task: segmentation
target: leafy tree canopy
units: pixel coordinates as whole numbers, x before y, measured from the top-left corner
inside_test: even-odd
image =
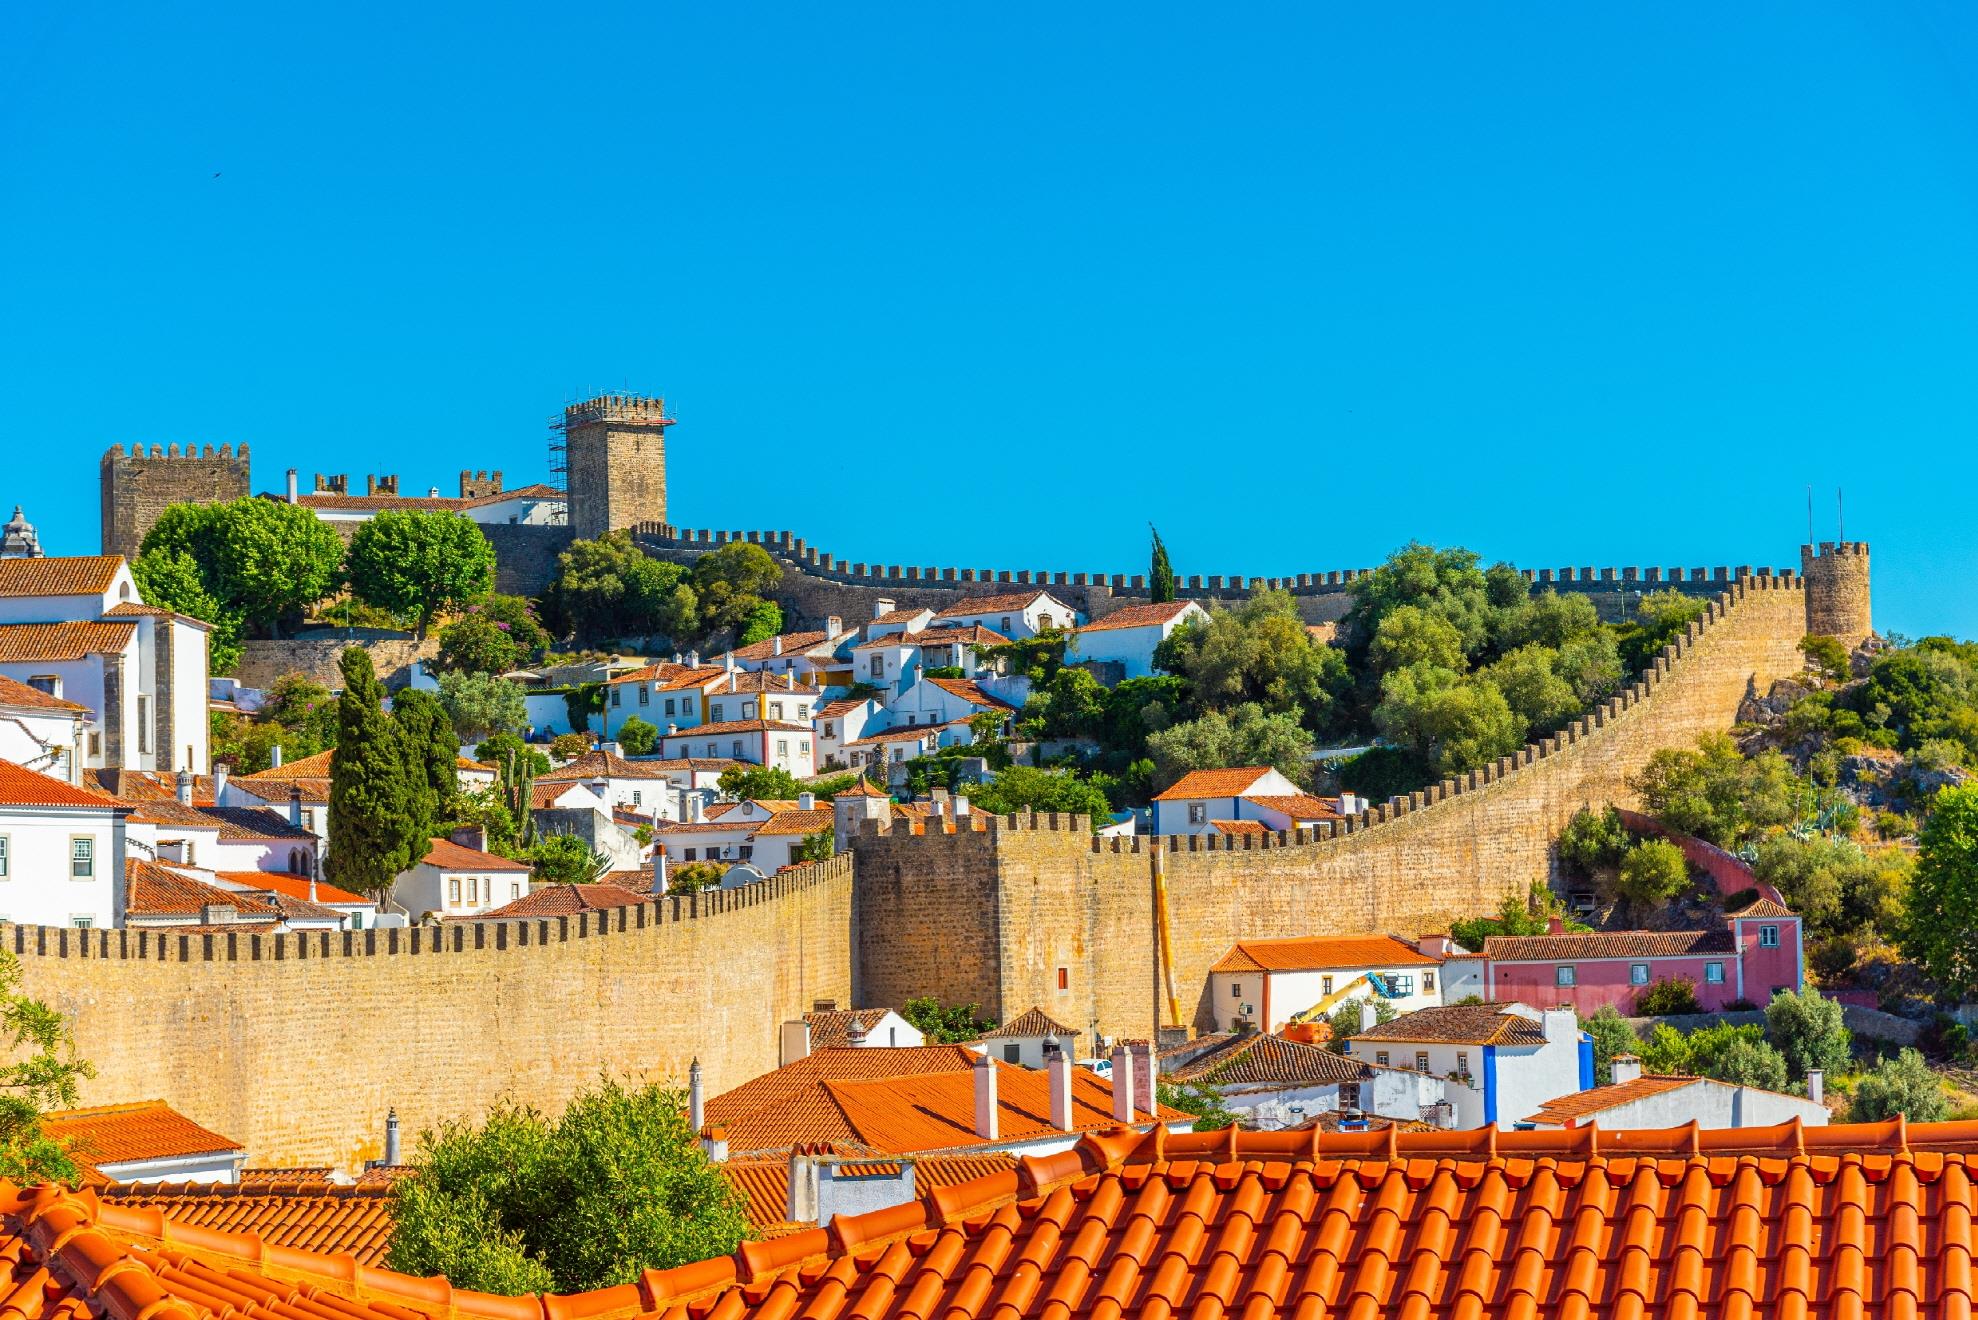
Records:
[[[41,1117],[45,1110],[72,1108],[78,1103],[78,1082],[96,1076],[93,1066],[77,1056],[71,1028],[55,1009],[23,991],[20,963],[11,951],[0,949],[0,1039],[6,1043],[8,1062],[0,1063],[0,1176],[22,1185],[50,1182],[79,1182],[79,1170],[62,1145],[42,1132]]]
[[[1150,523],[1151,551],[1149,585],[1151,602],[1156,603],[1167,603],[1176,600],[1177,584],[1166,548],[1157,530]]]
[[[960,1043],[975,1040],[996,1025],[994,1020],[980,1015],[975,1004],[959,1005],[944,1005],[934,996],[919,996],[907,1000],[901,1010],[902,1017],[922,1032],[929,1044]]]
[[[1268,713],[1286,714],[1309,729],[1318,730],[1333,722],[1335,704],[1350,682],[1345,655],[1312,639],[1289,593],[1264,590],[1231,609],[1213,609],[1206,623],[1183,626],[1158,647],[1155,658],[1157,668],[1185,677],[1195,704],[1204,711],[1228,711],[1243,705],[1256,705]]]
[[[495,572],[495,552],[476,523],[453,511],[384,511],[361,524],[353,538],[347,559],[351,586],[358,599],[402,617],[415,618],[418,635],[424,637],[434,617],[443,610],[457,609],[492,592]]]
[[[1744,758],[1727,735],[1714,734],[1701,737],[1694,749],[1660,749],[1628,783],[1643,801],[1643,809],[1674,829],[1726,847],[1734,846],[1759,830],[1793,820],[1801,787],[1784,758],[1774,751]]]
[[[1907,895],[1899,942],[1905,954],[1918,963],[1949,993],[1965,1002],[1978,997],[1978,785],[1965,785],[1940,791],[1921,835],[1919,858]]]
[[[736,765],[723,771],[716,782],[722,795],[731,800],[794,800],[805,788],[787,770],[776,766]]]
[[[626,636],[660,635],[678,640],[699,636],[700,601],[683,568],[656,559],[639,549],[626,532],[614,532],[595,539],[574,541],[558,558],[558,575],[543,598],[544,621],[552,630],[587,640],[603,640]]]
[[[513,682],[490,675],[450,672],[439,675],[439,701],[446,711],[461,742],[478,742],[497,732],[519,733],[527,727],[527,707],[523,690]]]
[[[1387,561],[1353,583],[1355,602],[1346,619],[1345,630],[1350,650],[1360,654],[1371,644],[1383,619],[1393,610],[1412,605],[1441,618],[1456,630],[1466,656],[1482,650],[1489,638],[1492,615],[1490,586],[1474,552],[1458,548],[1444,549],[1413,542],[1392,554]]]
[[[326,868],[330,880],[348,890],[386,899],[396,877],[426,855],[433,823],[424,771],[402,728],[382,709],[383,694],[366,651],[350,646],[340,658],[345,688],[339,700],[338,752],[332,762],[329,847]]]
[[[1686,861],[1680,848],[1667,840],[1651,839],[1640,842],[1626,852],[1621,859],[1616,889],[1619,896],[1640,911],[1646,911],[1666,904],[1689,889],[1691,884]]]
[[[637,757],[651,755],[659,744],[660,732],[656,726],[635,715],[627,718],[620,726],[617,733],[617,739],[627,756]]]
[[[1152,733],[1146,739],[1147,750],[1156,767],[1156,783],[1165,788],[1191,770],[1243,766],[1270,766],[1297,782],[1305,782],[1310,774],[1309,758],[1312,747],[1311,736],[1290,713],[1270,713],[1257,704],[1243,704],[1226,713],[1214,710],[1199,718]]]
[[[1885,1061],[1875,1070],[1865,1075],[1856,1086],[1848,1118],[1856,1122],[1884,1121],[1901,1113],[1910,1123],[1937,1122],[1948,1118],[1949,1110],[1942,1081],[1931,1069],[1922,1054],[1914,1048],[1903,1048],[1894,1060]]]
[[[245,620],[239,612],[224,605],[210,592],[198,562],[183,549],[165,548],[139,555],[130,565],[142,601],[212,624],[207,637],[210,670],[217,675],[231,673],[238,665],[244,650],[241,644]]]
[[[344,546],[334,531],[305,507],[252,496],[214,505],[181,504],[168,507],[144,539],[142,553],[179,552],[197,564],[199,581],[220,608],[238,615],[248,630],[268,637],[336,590],[344,558]]]
[[[1784,1057],[1792,1080],[1801,1081],[1809,1069],[1818,1068],[1835,1077],[1849,1066],[1851,1034],[1844,1024],[1843,1006],[1837,1001],[1825,998],[1810,985],[1800,992],[1778,991],[1766,1007],[1766,1035]]]
[[[1103,789],[1070,773],[1023,766],[1011,766],[999,772],[992,782],[974,786],[970,795],[976,808],[995,814],[1007,814],[1030,810],[1084,814],[1090,816],[1094,831],[1109,822],[1111,809]]]

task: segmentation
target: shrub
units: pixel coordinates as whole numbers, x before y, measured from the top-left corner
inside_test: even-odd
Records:
[[[1600,868],[1618,864],[1627,846],[1628,840],[1617,809],[1610,805],[1599,813],[1584,807],[1576,812],[1560,835],[1557,847],[1561,862],[1580,876],[1591,876]]]
[[[1766,1036],[1785,1056],[1792,1079],[1803,1079],[1808,1069],[1819,1068],[1831,1075],[1845,1069],[1850,1061],[1850,1033],[1844,1024],[1843,1005],[1822,996],[1811,986],[1800,992],[1779,991],[1766,1008]]]
[[[1644,989],[1636,996],[1635,1006],[1637,1014],[1643,1016],[1670,1016],[1699,1013],[1702,1009],[1696,994],[1694,983],[1688,980],[1672,978],[1658,981]]]
[[[1829,636],[1808,635],[1799,642],[1799,649],[1806,658],[1809,667],[1829,679],[1837,681],[1845,680],[1849,676],[1850,660],[1848,649],[1837,639]]]
[[[617,740],[628,756],[649,756],[658,744],[659,730],[652,724],[636,716],[632,716],[625,720],[618,730]]]
[[[1852,1121],[1863,1122],[1882,1121],[1900,1114],[1911,1122],[1934,1122],[1943,1120],[1949,1110],[1942,1083],[1919,1052],[1912,1048],[1903,1048],[1895,1060],[1883,1062],[1877,1070],[1864,1076],[1856,1087],[1849,1115]]]
[[[1604,1005],[1593,1014],[1581,1019],[1581,1025],[1591,1038],[1594,1047],[1596,1084],[1605,1085],[1612,1082],[1611,1060],[1617,1055],[1638,1052],[1641,1043],[1630,1026],[1612,1005]]]
[[[550,743],[551,754],[558,760],[568,760],[588,752],[592,746],[590,737],[577,733],[566,733],[555,736]]]
[[[1635,905],[1653,906],[1665,903],[1687,890],[1690,885],[1687,864],[1680,849],[1673,843],[1660,839],[1645,841],[1630,849],[1622,858],[1616,889],[1620,897]]]
[[[1236,1117],[1225,1105],[1220,1095],[1213,1090],[1162,1081],[1156,1084],[1156,1102],[1194,1116],[1194,1131],[1212,1131],[1230,1128],[1236,1124]]]

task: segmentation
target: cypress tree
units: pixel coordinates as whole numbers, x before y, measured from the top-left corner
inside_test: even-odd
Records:
[[[398,694],[393,703],[393,717],[405,736],[407,751],[417,770],[414,786],[423,786],[422,818],[426,823],[424,833],[430,835],[436,826],[453,819],[457,807],[459,743],[447,712],[434,693],[409,689]]]
[[[1149,582],[1151,602],[1166,603],[1176,600],[1176,580],[1163,542],[1157,530],[1150,523],[1150,531],[1152,538],[1151,567]]]
[[[359,647],[347,648],[339,661],[344,683],[338,710],[338,746],[332,762],[328,877],[339,886],[385,900],[397,876],[423,858],[428,848],[427,820],[420,818],[424,800],[429,794],[423,770],[408,752],[406,734],[382,708],[383,691],[367,654]]]

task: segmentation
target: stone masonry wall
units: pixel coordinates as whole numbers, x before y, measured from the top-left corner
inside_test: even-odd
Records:
[[[1001,1018],[1037,1005],[1078,1030],[1145,1036],[1167,1019],[1157,949],[1154,869],[1165,870],[1180,1021],[1204,1029],[1225,1024],[1230,1013],[1206,1000],[1206,970],[1237,938],[1388,931],[1411,937],[1481,911],[1549,874],[1556,830],[1582,805],[1632,802],[1625,781],[1659,748],[1688,745],[1701,733],[1728,728],[1744,695],[1800,668],[1806,601],[1798,579],[1762,577],[1739,583],[1629,691],[1564,732],[1486,769],[1387,805],[1320,836],[1092,840],[1082,818],[999,819],[991,832],[968,836],[867,835],[856,840],[861,928],[860,1002],[894,1004],[916,993],[975,1000]],[[868,878],[876,874],[911,877],[911,885],[868,903]],[[956,914],[972,910],[993,917],[995,939],[955,928]],[[889,953],[942,939],[951,947],[940,958],[890,958]],[[983,966],[954,956],[955,949],[981,939]]]
[[[144,447],[111,447],[100,462],[101,552],[135,558],[144,537],[168,505],[181,502],[206,504],[229,501],[249,495],[249,446],[206,446],[198,452],[194,446]]]
[[[350,635],[339,631],[335,636],[269,640],[249,640],[243,643],[243,657],[234,674],[244,686],[265,689],[285,674],[298,673],[337,692],[343,687],[339,661],[342,652],[352,644],[368,651],[379,679],[391,690],[409,685],[413,661],[438,657],[439,644],[436,632],[422,641],[399,635],[379,635],[373,630],[351,630]]]
[[[250,1164],[357,1166],[380,1155],[386,1109],[396,1106],[409,1138],[443,1118],[478,1117],[502,1094],[553,1112],[602,1073],[684,1083],[688,1063],[698,1056],[713,1094],[776,1067],[779,1023],[807,1011],[816,998],[850,999],[850,858],[841,857],[743,889],[550,921],[452,924],[444,928],[256,936],[182,936],[153,932],[0,926],[0,938],[21,957],[27,992],[45,998],[73,1022],[78,1049],[99,1071],[83,1088],[83,1104],[157,1097],[247,1147]]]

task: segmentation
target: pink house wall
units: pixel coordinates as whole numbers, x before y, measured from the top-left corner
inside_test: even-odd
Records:
[[[1486,999],[1524,1003],[1539,1010],[1564,1005],[1585,1016],[1609,1004],[1625,1015],[1634,1016],[1634,998],[1648,987],[1631,984],[1631,965],[1648,963],[1650,984],[1667,979],[1692,981],[1702,1010],[1719,1011],[1738,998],[1736,954],[1727,953],[1709,956],[1655,957],[1633,959],[1567,960],[1536,962],[1491,962],[1486,964]],[[1724,965],[1724,983],[1717,985],[1705,983],[1705,963],[1718,961]],[[1556,967],[1569,964],[1575,969],[1576,985],[1562,988],[1555,983]],[[1758,939],[1755,922],[1751,940]]]
[[[1736,940],[1742,953],[1746,999],[1761,1006],[1768,1002],[1775,988],[1799,989],[1803,980],[1802,927],[1798,918],[1740,918],[1733,922]],[[1779,943],[1777,948],[1760,947],[1761,926],[1778,926]]]

